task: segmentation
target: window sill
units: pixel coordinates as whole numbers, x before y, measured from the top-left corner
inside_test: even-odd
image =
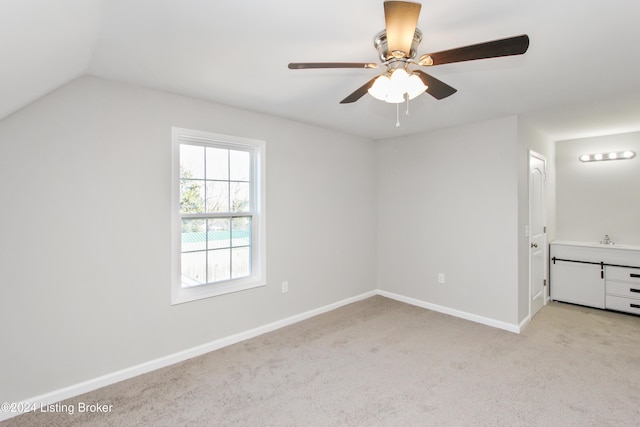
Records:
[[[174,287],[171,304],[175,305],[197,300],[233,293],[256,288],[266,286],[265,280],[247,279],[238,280],[214,284],[197,286],[188,288],[183,288],[177,289]]]

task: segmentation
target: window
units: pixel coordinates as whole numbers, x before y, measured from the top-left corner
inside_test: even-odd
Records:
[[[265,142],[261,141],[177,128],[173,128],[172,137],[173,145],[173,189],[172,193],[173,217],[173,258],[172,303],[176,304],[265,285],[265,246],[264,172]]]

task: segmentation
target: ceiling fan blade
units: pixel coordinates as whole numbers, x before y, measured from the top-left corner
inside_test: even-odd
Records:
[[[368,90],[379,76],[376,76],[363,85],[348,96],[340,102],[341,104],[352,103],[358,100],[366,94],[367,94]]]
[[[421,4],[417,3],[402,1],[385,1],[384,6],[387,44],[389,54],[397,58],[408,57],[410,53],[413,40],[421,8]]]
[[[289,69],[312,69],[335,68],[376,68],[379,66],[374,63],[368,63],[346,62],[329,63],[319,62],[315,62],[313,63],[289,63],[288,66]]]
[[[513,37],[482,43],[452,49],[429,54],[422,55],[419,61],[420,65],[430,66],[466,61],[516,55],[524,54],[527,50],[529,46],[529,37],[526,35],[522,35]]]
[[[435,98],[439,100],[447,97],[457,92],[457,89],[454,88],[430,75],[420,70],[413,71],[416,73],[427,87],[426,92]]]

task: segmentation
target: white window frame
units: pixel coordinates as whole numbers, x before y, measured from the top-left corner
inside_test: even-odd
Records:
[[[172,187],[171,192],[172,232],[171,305],[177,304],[254,288],[266,285],[266,253],[265,156],[265,141],[218,134],[208,132],[172,127]],[[180,212],[180,144],[190,144],[248,151],[252,152],[252,174],[251,178],[252,218],[252,254],[251,276],[208,284],[183,288],[181,284],[181,228],[182,216]]]

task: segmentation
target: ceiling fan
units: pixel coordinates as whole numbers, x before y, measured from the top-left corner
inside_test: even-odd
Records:
[[[381,62],[386,69],[384,73],[371,79],[340,102],[343,104],[355,102],[368,93],[378,99],[391,103],[400,103],[416,97],[425,91],[437,99],[443,99],[455,93],[456,89],[419,69],[412,69],[414,65],[427,67],[458,62],[498,57],[524,54],[530,45],[527,34],[421,55],[416,61],[417,49],[422,39],[422,32],[416,27],[422,4],[403,1],[384,1],[384,8],[386,29],[376,35],[374,45],[378,51]],[[288,63],[288,69],[353,68],[379,68],[377,63],[344,62],[313,62],[311,63]]]

